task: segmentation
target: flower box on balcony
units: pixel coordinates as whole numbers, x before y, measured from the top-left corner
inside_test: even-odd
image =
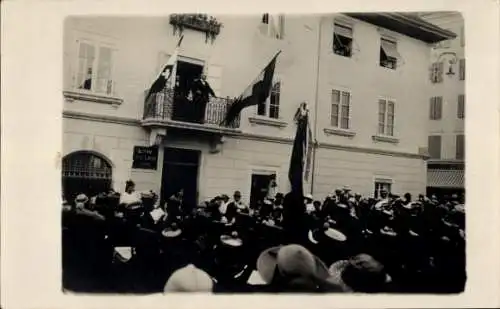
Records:
[[[222,25],[215,17],[204,14],[171,14],[170,17],[170,23],[174,28],[174,36],[178,31],[181,35],[185,28],[197,31],[204,32],[206,35],[206,42],[210,39],[212,43],[220,32]]]

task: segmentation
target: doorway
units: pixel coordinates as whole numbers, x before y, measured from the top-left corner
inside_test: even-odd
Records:
[[[270,182],[276,178],[276,174],[270,173],[269,174],[265,173],[253,173],[251,176],[251,182],[250,203],[250,207],[256,210],[258,203],[264,200],[268,193]]]
[[[183,204],[187,207],[191,208],[197,206],[198,192],[198,175],[201,152],[196,150],[192,150],[176,148],[164,148],[164,155],[161,190],[161,206],[174,194],[178,192],[182,189],[184,190],[184,197]]]
[[[194,120],[194,114],[192,111],[192,104],[189,104],[189,96],[193,81],[200,76],[203,71],[203,66],[198,64],[193,63],[184,61],[178,61],[177,64],[176,74],[175,95],[173,113],[173,119],[181,121],[190,121]]]

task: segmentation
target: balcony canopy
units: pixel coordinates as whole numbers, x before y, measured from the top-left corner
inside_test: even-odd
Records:
[[[453,39],[457,36],[454,32],[446,30],[424,20],[415,13],[346,13],[346,15],[359,20],[405,35],[427,43],[435,43],[446,40]]]

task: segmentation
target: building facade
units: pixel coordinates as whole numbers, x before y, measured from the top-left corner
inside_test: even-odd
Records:
[[[112,188],[121,192],[127,179],[134,180],[138,190],[155,190],[164,198],[183,188],[193,203],[223,193],[229,194],[239,189],[246,201],[256,200],[264,194],[271,179],[275,178],[280,192],[287,192],[289,163],[295,129],[293,117],[301,102],[308,102],[315,142],[312,161],[312,172],[305,186],[321,199],[338,186],[346,185],[365,195],[372,196],[383,187],[401,193],[422,193],[426,186],[426,173],[427,113],[422,104],[427,101],[431,86],[427,69],[430,65],[430,44],[453,37],[453,33],[427,23],[413,16],[397,14],[306,16],[265,15],[240,17],[220,16],[215,17],[193,16],[107,18],[74,17],[66,20],[64,41],[63,188],[67,196],[84,189],[91,194]],[[280,49],[271,95],[265,104],[244,109],[235,126],[220,125],[232,97],[240,95]],[[203,72],[217,96],[208,103],[203,123],[197,123],[183,116],[184,106],[176,99],[184,85]],[[156,97],[154,110],[144,103],[145,94],[177,44],[182,32],[183,38],[176,67],[173,91],[164,91]],[[136,165],[139,160],[149,161],[152,165]]]
[[[452,31],[458,34],[456,38],[440,42],[431,49],[431,58],[433,63],[430,77],[432,84],[429,102],[429,130],[428,145],[430,157],[428,162],[427,187],[428,194],[442,195],[459,194],[464,193],[465,183],[464,179],[465,159],[465,103],[466,99],[465,92],[465,44],[464,21],[462,15],[457,12],[438,12],[422,14],[422,18],[445,29]]]

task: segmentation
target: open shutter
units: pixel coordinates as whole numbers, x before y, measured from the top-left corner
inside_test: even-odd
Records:
[[[222,74],[222,66],[213,64],[208,64],[208,68],[206,73],[207,75],[207,80],[214,92],[215,92],[216,96],[221,96],[221,88],[222,82],[221,84]]]

